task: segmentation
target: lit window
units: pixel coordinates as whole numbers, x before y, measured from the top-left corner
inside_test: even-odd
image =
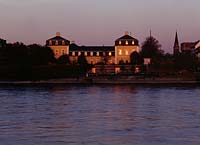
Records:
[[[93,56],[93,52],[91,52],[90,55]]]
[[[112,56],[112,52],[109,52],[109,56]]]
[[[134,43],[136,42],[132,41],[132,45],[136,44]]]
[[[96,74],[96,68],[92,68],[92,73],[95,74]]]
[[[81,54],[81,52],[78,52],[78,56],[82,55]]]
[[[129,55],[129,53],[127,49],[126,51],[126,55]]]
[[[99,56],[99,52],[97,52],[97,56]]]
[[[126,45],[128,45],[128,41],[126,41]]]
[[[75,56],[75,52],[73,50],[72,55],[73,56]]]
[[[120,68],[118,67],[115,68],[115,73],[117,74],[121,72]]]
[[[62,52],[63,56],[65,54],[65,50],[63,48]]]
[[[58,41],[56,39],[56,45],[58,45]]]
[[[52,41],[50,39],[49,44],[50,45],[52,45]]]
[[[63,39],[62,44],[63,45],[65,45],[65,41]]]
[[[123,42],[119,41],[119,45],[123,44],[121,43]]]
[[[87,56],[87,52],[85,50],[85,56]]]
[[[122,50],[120,48],[119,53],[119,55],[122,55]]]
[[[55,53],[55,55],[58,55],[59,52],[56,48]]]

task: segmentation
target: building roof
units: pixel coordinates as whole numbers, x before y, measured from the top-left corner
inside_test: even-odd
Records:
[[[53,40],[64,40],[70,42],[70,41],[62,37],[61,37],[59,32],[57,32],[55,37],[49,39],[46,41]]]
[[[113,46],[79,46],[75,44],[71,44],[69,48],[70,51],[115,51],[115,47]]]
[[[5,40],[1,38],[0,37],[0,41],[5,41],[3,42],[7,41]]]
[[[130,36],[128,32],[125,32],[125,35],[117,39],[116,41],[123,40],[134,40],[139,41],[137,39],[132,37],[133,36]]]
[[[174,45],[174,48],[177,49],[179,48],[179,44],[177,31],[176,33]]]
[[[125,35],[121,37],[116,40],[123,40],[121,39],[125,40],[123,39],[127,40],[131,40],[136,39],[129,35]]]

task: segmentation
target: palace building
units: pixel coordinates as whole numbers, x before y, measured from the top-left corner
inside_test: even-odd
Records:
[[[55,37],[52,38],[46,41],[46,46],[49,46],[53,51],[56,59],[63,55],[68,55],[69,53],[69,51],[70,41],[65,39],[66,38],[61,37],[59,32],[57,32]]]
[[[70,43],[70,41],[60,36],[60,33],[57,33],[56,36],[46,41],[46,46],[49,46],[53,51],[55,55],[55,58],[58,58],[64,55],[68,55],[71,62],[77,62],[79,56],[83,55],[84,56],[85,56],[89,64],[96,64],[100,63],[111,64],[130,63],[130,57],[133,52],[138,52],[139,50],[139,41],[128,34],[128,32],[125,32],[125,35],[119,38],[115,41],[115,46],[78,46],[78,45],[74,43]]]

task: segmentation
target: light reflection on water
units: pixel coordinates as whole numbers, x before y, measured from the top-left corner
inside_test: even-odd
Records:
[[[19,87],[8,87],[0,88],[0,145],[59,145],[147,145],[200,145],[200,91],[198,87],[137,87],[129,85],[122,86],[117,85],[113,86],[63,86]]]

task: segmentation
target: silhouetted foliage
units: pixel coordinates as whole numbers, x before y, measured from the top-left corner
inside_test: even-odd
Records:
[[[85,74],[91,67],[88,63],[85,56],[82,54],[78,57],[78,61],[77,62],[80,66],[80,75],[85,75]]]
[[[130,56],[131,62],[131,64],[136,65],[142,65],[144,62],[143,58],[141,56],[138,52],[134,51]]]
[[[32,65],[48,65],[50,63],[54,63],[55,61],[54,54],[51,48],[45,46],[41,46],[36,44],[33,44],[28,46],[29,51],[30,59]]]
[[[63,55],[57,59],[57,64],[70,64],[70,62],[69,55]]]
[[[29,61],[28,52],[27,47],[22,43],[17,42],[13,44],[8,44],[6,48],[7,52],[7,54],[8,64],[11,65],[21,66],[28,65]]]
[[[119,63],[120,65],[124,65],[126,63],[122,60],[120,60]]]
[[[80,65],[88,65],[88,63],[85,56],[84,55],[80,55],[79,57],[78,55],[78,59],[77,63]]]
[[[175,63],[176,69],[181,70],[188,70],[195,71],[196,68],[198,64],[198,58],[193,54],[189,52],[184,52],[182,53],[181,53],[175,57]]]
[[[162,46],[158,43],[160,42],[153,37],[151,35],[149,38],[148,36],[144,42],[143,41],[141,53],[142,57],[146,58],[150,58],[154,59],[153,58],[161,56],[163,53],[164,52],[160,49],[161,47]]]

